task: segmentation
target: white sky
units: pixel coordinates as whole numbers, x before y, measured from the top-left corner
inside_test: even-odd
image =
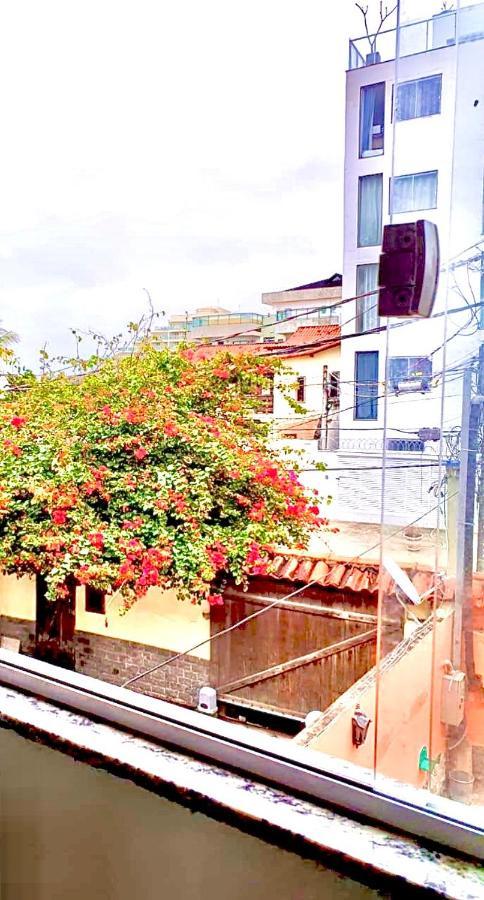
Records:
[[[69,326],[115,331],[143,312],[147,287],[157,308],[174,313],[213,303],[236,309],[259,308],[261,291],[281,289],[330,275],[342,267],[342,193],[345,72],[349,39],[363,32],[352,0],[80,0],[16,0],[3,6],[0,36],[1,129],[0,206],[0,320],[21,335],[20,353],[27,362],[45,341],[57,352],[70,350]]]

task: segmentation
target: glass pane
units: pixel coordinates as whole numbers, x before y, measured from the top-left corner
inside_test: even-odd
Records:
[[[359,298],[357,301],[357,308],[356,329],[357,333],[361,333],[376,327],[378,323],[378,295],[377,291],[378,273],[378,264],[364,264],[357,266],[356,274],[356,294]],[[363,297],[359,296],[374,290],[376,292],[368,296]]]
[[[362,87],[360,97],[360,156],[362,157],[382,154],[384,150],[384,118],[385,96],[385,83],[381,83]]]
[[[358,238],[358,246],[370,246],[379,245],[381,238],[382,216],[382,186],[383,178],[381,174],[361,176],[359,182]]]

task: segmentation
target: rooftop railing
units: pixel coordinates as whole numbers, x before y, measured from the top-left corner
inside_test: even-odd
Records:
[[[460,42],[484,39],[484,2],[470,6],[461,8],[459,12],[453,11],[445,11],[426,19],[401,25],[399,31],[399,56],[403,57],[455,45],[457,36]],[[349,41],[349,69],[352,70],[394,59],[397,54],[397,29],[393,28]]]

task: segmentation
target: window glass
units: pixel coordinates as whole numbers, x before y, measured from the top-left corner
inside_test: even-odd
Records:
[[[378,155],[384,153],[384,118],[385,96],[385,82],[362,87],[360,95],[360,157]]]
[[[378,351],[362,351],[355,353],[355,406],[354,415],[355,419],[376,420],[378,415],[378,360],[379,356]]]
[[[297,378],[297,392],[296,397],[297,401],[303,403],[305,400],[305,387],[306,381],[305,377],[301,376]]]
[[[430,381],[432,374],[432,363],[431,359],[424,357],[391,357],[389,360],[389,381],[392,390],[396,392],[419,390],[424,391],[430,389]]]
[[[378,278],[378,264],[372,264],[357,265],[356,276],[356,286],[357,304],[356,333],[362,333],[378,326],[378,294],[377,290]],[[375,293],[364,297],[359,295],[365,294],[375,289]]]
[[[375,246],[380,244],[382,228],[382,201],[383,179],[382,174],[360,176],[359,181],[358,206],[358,246]]]
[[[398,213],[419,210],[432,209],[437,206],[437,188],[438,174],[436,170],[417,174],[394,177],[391,181],[391,213]]]
[[[441,87],[442,75],[438,75],[414,80],[398,85],[396,109],[396,120],[401,121],[438,114],[441,110]]]

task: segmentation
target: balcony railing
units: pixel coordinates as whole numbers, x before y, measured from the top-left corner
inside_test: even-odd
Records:
[[[455,45],[457,35],[459,43],[484,38],[484,3],[460,8],[459,14],[455,11],[444,11],[427,19],[400,25],[398,55],[404,57],[419,53]],[[349,42],[349,69],[351,70],[394,59],[397,54],[397,28],[374,34],[360,37]]]

